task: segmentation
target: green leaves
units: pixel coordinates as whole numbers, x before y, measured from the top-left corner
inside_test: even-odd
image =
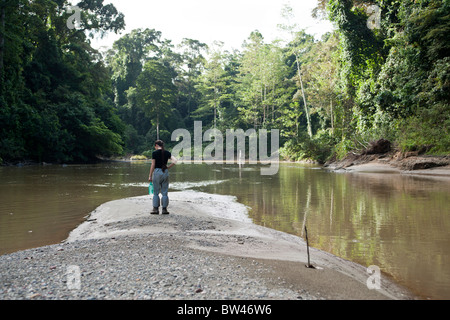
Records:
[[[450,100],[448,54],[450,50],[450,42],[448,35],[450,28],[450,9],[447,1],[436,0],[422,1],[375,1],[381,9],[381,29],[376,32],[363,26],[365,17],[364,8],[373,2],[367,1],[351,1],[331,0],[328,7],[331,19],[337,27],[340,37],[340,62],[338,66],[340,77],[336,87],[338,93],[345,99],[353,114],[344,138],[352,139],[369,135],[376,139],[383,138],[380,134],[389,132],[390,138],[402,145],[411,145],[416,140],[417,145],[430,144],[439,146],[436,150],[448,150],[448,146],[444,146],[448,140],[448,133],[444,130],[439,138],[434,129],[438,124],[442,128],[441,118],[447,119]],[[427,125],[418,125],[422,121]],[[442,116],[436,116],[440,111]]]
[[[168,113],[175,96],[175,87],[172,81],[172,75],[170,69],[157,61],[150,61],[145,64],[143,69],[136,82],[137,94],[137,98],[140,105],[145,111],[149,115]]]
[[[171,107],[175,97],[176,88],[172,81],[172,73],[170,69],[159,62],[151,60],[145,64],[143,70],[137,79],[136,84],[136,91],[138,104],[150,118],[157,129],[157,135],[154,140],[159,139],[159,126],[161,120],[170,117],[171,113]]]
[[[83,124],[79,125],[83,132],[81,134],[82,138],[78,141],[83,145],[84,153],[91,156],[99,155],[106,156],[110,156],[114,155],[121,154],[123,150],[122,145],[122,140],[120,135],[109,130],[106,126],[100,119],[96,118],[95,120],[88,125]]]
[[[284,93],[286,82],[286,75],[288,72],[288,67],[284,60],[285,58],[282,49],[276,45],[264,43],[263,36],[257,31],[253,31],[244,46],[244,51],[240,63],[239,85],[237,93],[242,102],[239,108],[240,113],[247,123],[255,128],[269,128],[274,126],[280,108],[286,104],[286,100],[279,99]]]
[[[111,5],[103,6],[103,1],[83,1],[78,4],[83,10],[83,29],[73,31],[67,27],[66,21],[71,14],[65,11],[70,6],[66,0],[52,1],[48,0],[28,1],[9,1],[5,7],[1,6],[2,14],[0,24],[5,26],[5,30],[1,30],[0,35],[1,50],[0,59],[5,68],[0,69],[2,77],[5,81],[0,81],[0,100],[1,104],[0,123],[1,148],[0,155],[5,162],[24,159],[52,162],[81,161],[91,160],[98,155],[109,155],[122,152],[121,134],[123,126],[115,114],[112,102],[108,98],[110,91],[110,79],[107,70],[101,61],[98,52],[91,48],[84,32],[91,28],[95,28],[101,32],[116,31],[123,27],[123,16]]]
[[[408,1],[320,0],[315,14],[331,19],[337,30],[318,40],[296,27],[292,9],[284,6],[283,17],[289,21],[279,27],[290,35],[289,42],[266,43],[260,31],[252,32],[240,51],[227,52],[219,45],[209,47],[198,40],[184,39],[177,48],[154,29],[136,29],[116,41],[105,57],[90,47],[88,37],[121,30],[124,26],[124,17],[110,4],[105,4],[103,0],[83,0],[78,3],[81,13],[78,28],[67,28],[70,3],[65,0],[48,0],[30,1],[1,1],[0,9],[0,158],[4,161],[26,158],[42,161],[86,161],[100,154],[107,155],[124,152],[142,152],[157,138],[170,139],[170,132],[178,128],[193,126],[193,120],[202,120],[205,128],[278,128],[287,142],[285,152],[297,159],[304,157],[323,160],[333,149],[340,155],[358,146],[358,142],[387,136],[405,149],[422,144],[432,144],[436,152],[448,151],[448,126],[450,98],[450,18],[450,6],[447,0]],[[381,10],[381,29],[369,28],[367,6],[376,4]]]
[[[88,31],[90,36],[93,37],[96,33],[100,33],[101,36],[110,31],[117,33],[125,27],[124,15],[116,10],[113,4],[107,4],[105,5],[103,0],[84,0],[79,2],[77,6],[81,9],[81,24],[80,29],[84,31]]]
[[[201,93],[201,96],[198,107],[192,114],[193,119],[202,119],[215,128],[218,126],[221,127],[224,125],[223,102],[228,98],[227,94],[228,90],[227,74],[225,70],[226,60],[226,56],[223,50],[223,43],[215,43],[208,51],[209,57],[208,61],[204,64],[204,71],[198,78],[198,83],[195,88]]]

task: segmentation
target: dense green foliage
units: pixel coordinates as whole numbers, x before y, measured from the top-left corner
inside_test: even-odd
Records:
[[[358,144],[365,146],[370,139],[387,138],[398,144],[402,150],[417,149],[427,145],[433,153],[446,153],[450,151],[449,136],[450,112],[449,52],[450,40],[448,36],[450,29],[450,0],[390,1],[339,1],[331,0],[328,7],[331,20],[336,23],[340,41],[339,53],[339,80],[335,90],[339,95],[338,105],[351,115],[337,147],[344,153],[352,148],[358,148]],[[365,26],[367,18],[364,14],[364,5],[376,3],[381,10],[379,29],[371,30]]]
[[[289,7],[285,7],[283,15],[287,22],[279,27],[286,33],[286,39],[267,44],[259,31],[252,32],[239,51],[227,52],[219,41],[210,46],[193,39],[185,39],[177,46],[162,37],[161,32],[151,29],[137,29],[119,39],[108,52],[102,55],[90,46],[90,35],[117,32],[124,28],[124,17],[111,5],[105,5],[99,0],[83,0],[78,5],[81,9],[81,23],[76,29],[69,29],[66,23],[71,15],[66,0],[0,0],[0,161],[32,160],[54,162],[86,161],[101,156],[144,153],[151,149],[154,140],[158,137],[171,144],[171,132],[179,128],[193,129],[194,121],[202,121],[203,129],[216,128],[222,131],[233,128],[250,129],[280,129],[283,157],[296,160],[309,159],[324,161],[334,153],[341,157],[350,151],[365,149],[371,141],[383,138],[388,139],[403,150],[414,150],[425,146],[434,154],[448,154],[450,150],[450,56],[450,0],[416,0],[372,1],[320,0],[314,14],[333,21],[336,30],[317,40],[295,26]],[[380,9],[379,24],[374,29],[366,22],[374,16],[367,8],[375,4]]]
[[[109,73],[98,53],[90,47],[86,32],[104,32],[123,28],[124,18],[111,6],[103,6],[101,1],[85,0],[78,5],[83,9],[83,21],[90,21],[90,24],[82,23],[79,29],[69,29],[66,24],[71,14],[66,0],[40,0],[31,2],[22,0],[0,1],[1,32],[0,38],[0,157],[5,161],[27,159],[39,161],[87,161],[99,154],[110,155],[122,152],[121,138],[122,122],[116,114],[113,107]]]

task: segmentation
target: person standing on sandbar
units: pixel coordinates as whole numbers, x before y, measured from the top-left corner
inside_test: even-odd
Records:
[[[150,214],[159,214],[159,207],[161,201],[162,208],[162,214],[169,214],[167,208],[169,204],[168,192],[169,182],[169,169],[174,166],[177,162],[176,158],[172,156],[170,152],[164,149],[164,142],[158,139],[155,143],[155,150],[152,154],[152,163],[149,176],[149,181],[154,183],[153,184],[154,191],[153,196],[153,209]],[[167,164],[169,159],[171,160],[171,164],[168,167]],[[159,192],[162,196],[162,197],[160,202]]]

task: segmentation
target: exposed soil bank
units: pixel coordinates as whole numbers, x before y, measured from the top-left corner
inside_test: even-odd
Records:
[[[438,156],[420,155],[418,151],[404,153],[396,151],[389,151],[385,152],[364,152],[360,154],[355,154],[351,153],[341,160],[332,159],[323,165],[325,167],[336,171],[343,170],[348,171],[381,172],[395,172],[404,174],[425,175],[443,178],[450,178],[450,156]]]

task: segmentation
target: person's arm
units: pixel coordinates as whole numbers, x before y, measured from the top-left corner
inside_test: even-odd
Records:
[[[149,181],[152,182],[152,178],[156,163],[156,160],[154,159],[152,159],[152,163],[149,175]]]
[[[178,160],[173,156],[171,156],[170,161],[171,159],[171,163],[167,168],[169,169],[174,166],[175,166]]]

